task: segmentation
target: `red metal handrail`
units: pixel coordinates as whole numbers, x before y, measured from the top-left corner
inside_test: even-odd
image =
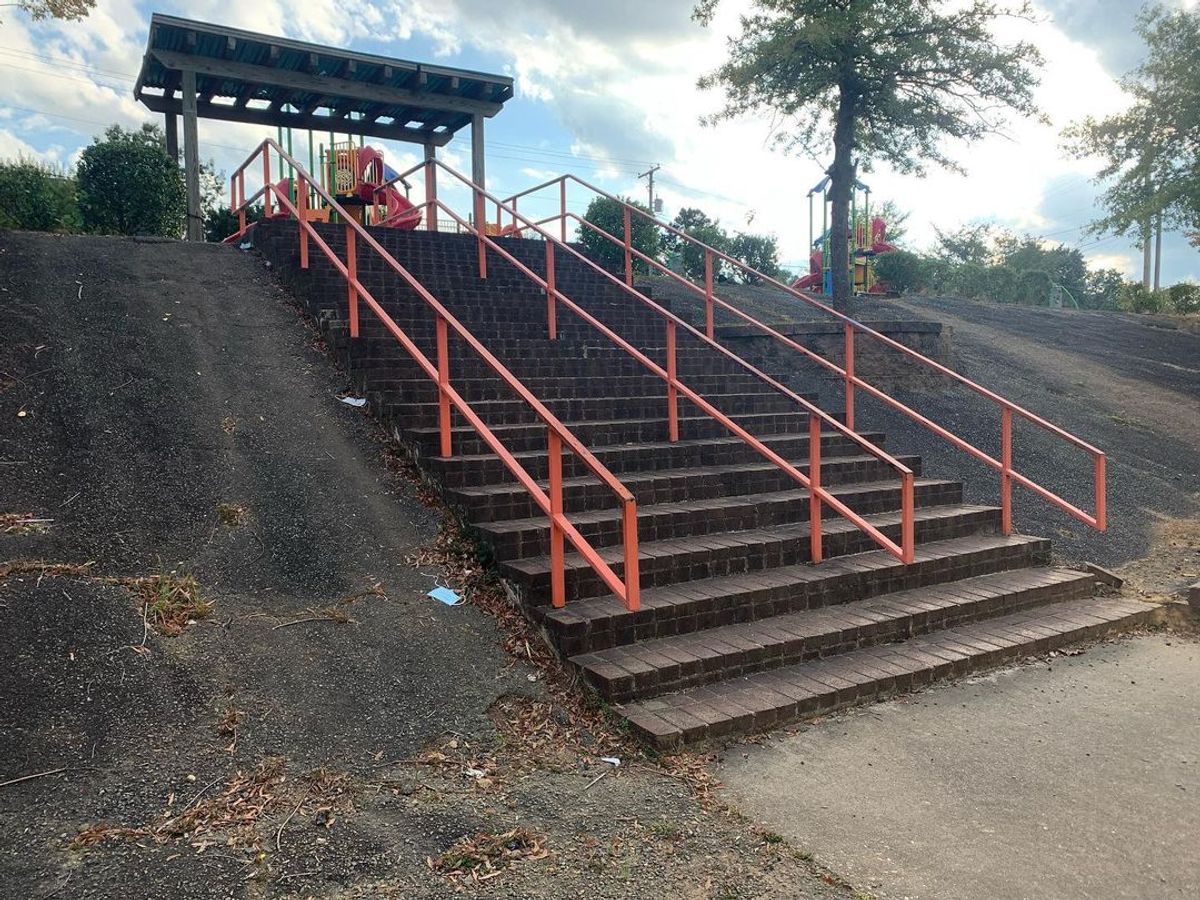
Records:
[[[427,186],[435,181],[436,165],[473,190],[475,222],[484,222],[485,200],[496,204],[498,220],[502,211],[512,214],[514,225],[519,219],[523,229],[532,229],[546,238],[547,270],[545,279],[531,271],[481,230],[460,218],[427,189],[426,209],[444,209],[461,225],[477,235],[480,277],[486,277],[486,248],[493,249],[546,292],[548,329],[551,340],[557,337],[556,306],[560,302],[667,383],[669,440],[678,440],[678,395],[682,395],[724,427],[811,492],[810,531],[811,556],[814,563],[823,560],[821,505],[825,504],[870,536],[878,545],[908,565],[915,557],[915,479],[912,470],[790,389],[759,370],[688,323],[619,279],[568,245],[561,242],[444,163],[434,160],[421,163],[392,178],[393,183],[424,169]],[[681,327],[802,407],[809,413],[809,478],[678,379],[675,361],[676,330]],[[898,544],[820,485],[821,423],[827,424],[899,472],[901,480],[901,539]],[[559,246],[665,319],[667,366],[665,370],[571,300],[555,284],[555,246]]]
[[[566,242],[568,220],[572,219],[604,234],[624,248],[626,282],[632,285],[632,260],[637,257],[705,298],[705,333],[715,341],[714,308],[718,306],[779,342],[797,351],[844,379],[846,424],[854,428],[856,388],[897,410],[1000,473],[1002,533],[1012,532],[1012,485],[1014,481],[1092,528],[1103,531],[1107,528],[1106,493],[1106,454],[1096,447],[1013,402],[894,339],[696,239],[685,232],[657,220],[652,214],[640,209],[574,175],[562,175],[514,195],[502,204],[514,211],[520,198],[558,184],[560,213],[542,220],[542,224],[560,220],[560,240]],[[856,375],[854,365],[856,332],[870,337],[981,395],[1001,407],[1001,459],[997,459]],[[843,322],[845,366],[838,366],[717,296],[713,289],[714,262],[719,260],[781,290]],[[1087,453],[1093,460],[1094,514],[1088,513],[1016,470],[1012,463],[1012,424],[1014,414]],[[676,237],[704,249],[705,281],[703,288],[631,246],[631,216],[636,214]],[[567,181],[573,181],[596,194],[622,205],[624,212],[624,241],[603,231],[567,210]]]
[[[267,138],[233,174],[231,181],[231,208],[239,217],[239,231],[227,240],[235,240],[247,230],[245,212],[249,204],[262,195],[265,215],[271,216],[272,198],[299,224],[301,268],[309,268],[309,240],[313,240],[347,283],[350,337],[359,337],[358,304],[360,298],[438,387],[440,453],[443,458],[452,454],[451,408],[457,409],[549,517],[551,544],[551,601],[556,608],[565,605],[564,539],[568,540],[630,611],[640,609],[639,570],[635,497],[503,364],[357,222],[275,141]],[[528,404],[548,429],[549,494],[524,468],[450,383],[448,339],[451,330],[478,354],[509,388]],[[620,578],[570,521],[563,508],[562,452],[565,446],[616,495],[621,505],[624,547],[624,579]],[[357,244],[360,239],[419,295],[436,315],[437,362],[433,364],[357,279]],[[342,261],[306,217],[310,190],[333,210],[346,225],[347,259]],[[296,179],[296,204],[270,180],[271,150],[290,165]],[[265,185],[247,201],[245,193],[245,172],[261,153]]]

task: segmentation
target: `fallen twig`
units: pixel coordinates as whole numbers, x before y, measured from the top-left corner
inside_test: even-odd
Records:
[[[590,782],[580,793],[584,793],[594,786],[608,774],[608,772],[603,772]]]
[[[0,782],[0,788],[35,779],[65,772],[67,771],[67,766],[55,769],[45,771],[24,776],[9,780],[4,782]]]
[[[277,853],[281,848],[281,837],[283,832],[287,825],[309,798],[311,794],[311,789],[304,796],[292,811],[285,819],[277,831],[275,844]]]

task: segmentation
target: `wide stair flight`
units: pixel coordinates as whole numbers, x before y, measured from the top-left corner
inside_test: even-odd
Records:
[[[563,561],[565,606],[551,607],[552,543],[549,518],[472,425],[453,416],[451,456],[441,458],[439,388],[372,313],[360,311],[358,337],[350,337],[346,280],[310,240],[308,269],[302,267],[296,220],[279,219],[255,225],[251,240],[309,310],[377,417],[415,451],[420,465],[462,517],[555,647],[644,739],[658,748],[761,729],[1091,638],[1145,619],[1147,606],[1098,592],[1094,576],[1052,565],[1048,539],[1002,533],[1000,508],[966,502],[962,483],[922,472],[920,459],[891,446],[880,432],[857,432],[913,471],[915,557],[907,566],[847,519],[825,509],[822,562],[812,564],[810,493],[792,477],[684,397],[679,398],[678,439],[672,442],[663,380],[564,307],[557,313],[557,340],[547,336],[547,294],[493,249],[487,251],[487,279],[478,277],[478,241],[469,235],[371,229],[370,234],[512,372],[636,498],[640,609],[618,601],[594,565],[568,544]],[[681,332],[674,347],[678,378],[774,452],[807,474],[812,431],[808,410],[692,335]],[[452,333],[448,340],[449,381],[511,454],[545,490],[552,466],[545,425],[480,356]],[[894,469],[828,423],[820,429],[820,485],[892,540],[900,542],[902,492]],[[563,249],[556,259],[557,288],[659,365],[668,365],[663,319]],[[611,490],[569,452],[562,457],[562,504],[571,523],[614,572],[624,571],[622,511]],[[363,286],[430,360],[437,356],[438,327],[426,301],[379,259],[359,248],[357,273]],[[541,276],[546,272],[545,242],[499,237],[495,243]],[[313,226],[339,258],[346,259],[347,230],[341,226]]]

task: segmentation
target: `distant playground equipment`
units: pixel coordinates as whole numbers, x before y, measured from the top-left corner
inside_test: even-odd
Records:
[[[408,230],[415,230],[422,221],[423,214],[408,198],[410,186],[406,180],[397,178],[397,174],[384,160],[382,151],[370,146],[356,144],[352,135],[339,142],[330,132],[328,146],[323,142],[314,147],[314,137],[311,130],[308,134],[310,171],[320,173],[321,187],[332,196],[342,208],[360,224]],[[309,189],[302,206],[309,221],[338,222],[338,216],[321,198],[317,191]],[[277,189],[296,203],[296,179],[280,156]],[[278,129],[280,146],[286,146],[289,154],[293,151],[291,129]],[[272,217],[287,217],[287,211],[279,210]],[[397,180],[404,188],[404,194],[396,188]]]
[[[850,270],[853,293],[881,296],[895,295],[887,285],[875,277],[875,261],[878,255],[898,249],[886,241],[887,227],[884,219],[877,215],[872,217],[870,209],[870,188],[860,181],[855,180],[851,195],[848,265]],[[832,296],[833,279],[831,241],[829,189],[831,178],[827,175],[808,192],[810,252],[809,273],[796,279],[792,284],[793,288]],[[815,234],[815,198],[819,195],[821,199],[822,230],[819,236]],[[861,208],[859,204],[860,193],[862,197]]]

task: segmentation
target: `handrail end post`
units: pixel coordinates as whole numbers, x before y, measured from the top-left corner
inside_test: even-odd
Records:
[[[915,560],[915,475],[910,471],[902,474],[901,547],[902,557],[901,561],[905,565],[911,565]]]
[[[636,499],[629,497],[624,500],[622,515],[623,519],[624,564],[625,602],[626,608],[632,612],[640,611],[640,584],[637,509]]]
[[[1106,454],[1098,453],[1095,459],[1095,507],[1096,529],[1103,532],[1107,530],[1106,463]]]

